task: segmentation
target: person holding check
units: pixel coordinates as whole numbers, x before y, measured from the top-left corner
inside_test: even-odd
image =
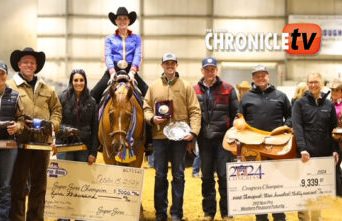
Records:
[[[291,104],[285,93],[278,90],[272,85],[270,83],[269,71],[267,69],[265,65],[256,65],[252,71],[252,88],[242,97],[239,108],[239,112],[243,115],[247,123],[253,127],[262,130],[271,132],[283,127],[285,125],[291,128]],[[281,212],[272,214],[274,221],[286,221],[286,215]],[[256,217],[256,221],[268,221],[268,214],[258,214]]]
[[[315,157],[332,156],[336,164],[339,162],[339,148],[337,142],[332,139],[332,131],[338,124],[334,105],[327,97],[329,93],[322,93],[323,83],[323,79],[320,73],[308,74],[307,83],[309,91],[306,92],[303,97],[294,103],[292,116],[292,120],[294,132],[296,138],[298,155],[304,163]],[[320,220],[320,212],[315,209],[312,213],[312,220]],[[308,212],[299,212],[298,215],[299,220],[307,220]],[[336,165],[336,172],[340,173],[340,168]],[[336,178],[339,178],[338,173]]]

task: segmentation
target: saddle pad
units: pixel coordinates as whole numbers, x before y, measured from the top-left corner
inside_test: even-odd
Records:
[[[242,143],[249,145],[259,145],[263,143],[265,135],[256,133],[249,130],[238,130],[234,127],[232,127],[228,130],[226,138],[228,139],[228,143],[231,143],[235,141],[236,140],[240,141]]]

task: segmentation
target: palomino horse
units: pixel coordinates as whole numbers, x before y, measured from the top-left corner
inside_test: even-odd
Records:
[[[100,112],[99,129],[98,134],[99,140],[103,147],[103,157],[106,164],[122,165],[136,167],[141,167],[143,159],[144,149],[144,116],[142,107],[133,92],[133,85],[126,76],[119,76],[117,80],[113,81],[108,91],[110,95],[105,102]]]

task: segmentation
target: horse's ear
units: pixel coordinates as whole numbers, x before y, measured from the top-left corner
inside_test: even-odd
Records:
[[[111,84],[109,92],[111,97],[114,98],[115,98],[116,94],[115,93],[115,84]]]

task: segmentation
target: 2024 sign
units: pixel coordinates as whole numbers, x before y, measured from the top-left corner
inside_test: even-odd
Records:
[[[230,167],[228,171],[228,175],[229,179],[235,179],[233,180],[240,179],[254,179],[256,178],[261,179],[264,174],[261,164],[257,165],[259,166],[253,165],[234,165]]]

